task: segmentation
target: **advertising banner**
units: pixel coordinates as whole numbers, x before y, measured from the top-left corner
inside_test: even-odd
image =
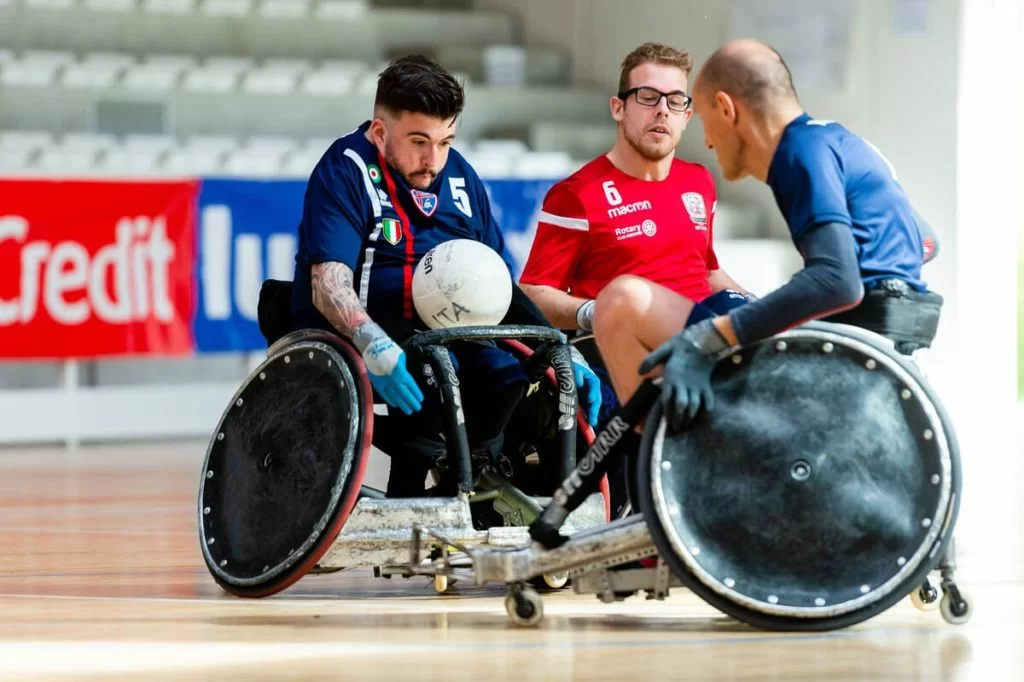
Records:
[[[252,351],[266,349],[266,344],[257,326],[257,305],[260,286],[265,279],[293,280],[298,228],[306,181],[264,181],[209,179],[203,181],[199,199],[197,274],[197,308],[194,326],[197,352]]]
[[[67,358],[124,355],[177,355],[191,353],[194,347],[191,325],[193,313],[194,222],[197,181],[127,182],[4,180],[0,186],[0,358]]]
[[[0,358],[58,358],[261,351],[267,347],[257,325],[258,293],[264,279],[292,280],[305,181],[208,179],[200,181],[144,182],[9,180],[0,181]],[[485,180],[492,208],[506,238],[506,248],[519,276],[529,251],[542,201],[553,180]]]

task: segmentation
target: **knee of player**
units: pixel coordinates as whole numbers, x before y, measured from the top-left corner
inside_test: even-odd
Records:
[[[614,279],[602,289],[596,300],[596,305],[594,313],[594,327],[595,335],[605,333],[621,325],[626,321],[638,315],[650,296],[648,288],[643,279],[632,275],[621,275]]]

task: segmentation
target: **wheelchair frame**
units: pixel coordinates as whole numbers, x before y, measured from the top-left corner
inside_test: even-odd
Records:
[[[618,602],[643,590],[649,599],[665,600],[671,588],[682,586],[706,592],[693,577],[685,581],[675,574],[661,557],[649,522],[641,512],[602,527],[579,531],[566,538],[558,530],[616,459],[629,456],[615,447],[622,435],[648,418],[640,451],[650,448],[661,418],[657,403],[662,379],[646,379],[626,404],[618,407],[575,470],[566,478],[552,500],[529,529],[533,543],[516,548],[474,547],[420,522],[413,525],[409,571],[426,575],[445,575],[454,569],[447,546],[456,547],[472,566],[464,571],[477,587],[496,582],[509,585],[504,605],[511,621],[520,626],[535,626],[543,617],[543,603],[538,593],[526,583],[539,574],[562,574],[573,580],[574,591],[579,594],[594,594],[604,603]],[[939,530],[933,552],[941,551],[938,562],[925,570],[923,584],[911,593],[912,603],[921,610],[931,610],[938,599],[938,588],[944,592],[939,607],[946,622],[962,625],[971,616],[971,603],[955,582],[956,563],[951,519],[946,519],[950,525]],[[857,612],[825,611],[822,618],[775,618],[746,612],[744,619],[762,628],[810,631],[838,629],[865,619]],[[446,548],[441,557],[428,565],[414,564],[422,545],[430,537]],[[656,556],[654,565],[610,569]],[[787,338],[799,332],[791,331],[776,336],[777,349],[784,350]],[[811,323],[804,327],[847,327],[836,323]],[[942,575],[938,587],[928,575],[935,569]],[[879,335],[856,327],[858,334]],[[732,356],[733,362],[742,362],[740,354]],[[949,513],[954,517],[957,499]]]

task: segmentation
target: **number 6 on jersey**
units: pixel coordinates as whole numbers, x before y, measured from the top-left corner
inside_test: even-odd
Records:
[[[614,186],[614,180],[609,180],[602,183],[606,198],[611,206],[616,206],[622,203],[622,197]]]

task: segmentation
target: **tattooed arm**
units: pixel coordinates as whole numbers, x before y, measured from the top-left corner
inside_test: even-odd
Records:
[[[405,355],[400,346],[377,324],[371,320],[354,289],[353,270],[341,262],[313,263],[311,273],[313,303],[317,310],[342,334],[351,339],[361,354],[372,385],[388,404],[398,408],[407,415],[420,410],[423,399],[422,392],[406,367]]]
[[[353,270],[341,262],[314,263],[311,270],[313,305],[340,333],[353,340],[357,330],[371,319],[363,307],[354,288]]]

